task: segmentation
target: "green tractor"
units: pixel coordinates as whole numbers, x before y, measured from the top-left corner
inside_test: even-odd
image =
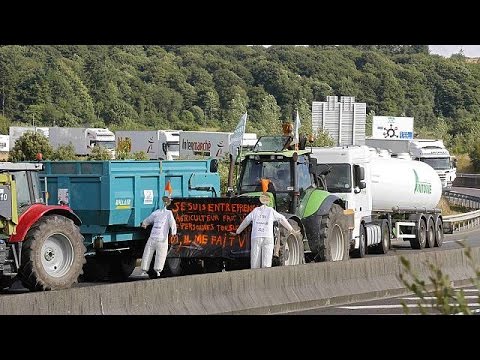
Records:
[[[317,163],[316,159],[311,157],[311,151],[305,149],[306,139],[302,139],[296,149],[292,145],[293,138],[289,136],[264,136],[259,138],[253,150],[244,154],[239,162],[237,186],[234,194],[232,185],[235,162],[231,162],[228,182],[229,196],[235,194],[239,197],[257,197],[265,191],[271,200],[270,205],[285,216],[296,231],[289,234],[284,227],[275,226],[274,265],[295,265],[307,262],[336,261],[347,260],[349,256],[351,233],[354,226],[353,210],[347,209],[343,200],[327,191],[324,175],[328,173],[328,167]]]

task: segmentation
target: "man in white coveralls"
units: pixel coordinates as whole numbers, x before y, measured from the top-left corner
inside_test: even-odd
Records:
[[[251,243],[251,251],[250,255],[251,263],[251,268],[271,267],[272,263],[274,243],[273,226],[273,221],[279,221],[285,228],[291,232],[295,231],[294,230],[286,218],[271,207],[266,206],[270,201],[269,195],[263,194],[258,198],[262,204],[260,207],[257,207],[249,213],[242,222],[236,231],[237,236],[252,222]]]
[[[141,226],[145,228],[149,225],[153,225],[149,238],[145,246],[141,262],[142,275],[146,274],[149,268],[154,253],[156,253],[154,265],[153,269],[154,269],[159,277],[164,266],[168,250],[168,238],[169,230],[171,230],[171,235],[176,235],[177,231],[176,223],[172,211],[167,209],[167,206],[171,203],[171,199],[167,196],[163,196],[164,207],[155,211],[144,220],[143,221]]]

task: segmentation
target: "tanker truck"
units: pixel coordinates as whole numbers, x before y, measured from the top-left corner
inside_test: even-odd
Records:
[[[409,159],[393,158],[386,152],[381,152],[367,146],[347,146],[349,147],[312,148],[312,156],[325,167],[327,173],[325,177],[328,190],[345,201],[348,208],[353,210],[355,215],[354,226],[350,248],[352,257],[364,257],[370,247],[374,252],[386,254],[394,237],[399,240],[409,241],[412,248],[417,249],[442,245],[444,233],[441,211],[437,208],[442,192],[442,185],[440,179],[434,169],[426,163]]]

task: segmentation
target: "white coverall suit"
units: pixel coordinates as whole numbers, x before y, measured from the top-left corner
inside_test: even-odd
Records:
[[[143,227],[153,224],[150,236],[145,246],[141,263],[141,268],[143,272],[148,272],[152,258],[156,251],[155,263],[153,268],[157,273],[158,277],[163,269],[168,251],[168,234],[170,229],[172,235],[176,235],[177,231],[176,223],[171,210],[164,208],[155,211],[142,222]]]
[[[294,230],[285,217],[274,209],[265,205],[255,208],[242,222],[236,231],[237,236],[252,222],[251,243],[251,268],[271,267],[272,263],[274,243],[273,226],[273,221],[278,221],[292,233]]]

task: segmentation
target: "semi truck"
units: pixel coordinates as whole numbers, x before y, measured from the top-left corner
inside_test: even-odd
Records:
[[[76,128],[54,127],[49,128],[49,140],[51,145],[55,149],[62,145],[67,145],[72,144],[75,150],[76,155],[83,156],[89,155],[95,146],[101,146],[109,151],[113,160],[115,157],[115,134],[108,129],[100,128]]]
[[[215,158],[218,159],[227,158],[230,153],[230,137],[234,134],[229,132],[214,132],[192,131],[181,131],[179,140],[180,144],[179,155],[181,159]],[[243,142],[242,146],[243,150],[251,149],[256,144],[257,138],[256,133],[245,133],[243,136]]]
[[[9,151],[11,151],[15,145],[16,141],[26,132],[28,131],[37,132],[45,136],[48,140],[49,136],[49,128],[47,127],[32,127],[12,126],[10,127],[9,128]]]
[[[44,162],[44,169],[40,175],[43,190],[49,194],[48,203],[52,205],[68,205],[81,218],[80,232],[83,236],[86,249],[83,279],[89,281],[112,280],[118,281],[126,279],[134,271],[136,260],[141,256],[149,234],[141,226],[141,222],[155,210],[164,205],[160,198],[164,195],[186,198],[195,197],[220,197],[220,180],[217,160],[213,160],[135,161],[66,161]],[[167,184],[171,194],[164,191]]]
[[[299,146],[299,150],[294,150],[292,136],[261,136],[252,151],[244,153],[237,170],[239,175],[236,186],[230,197],[207,199],[190,199],[174,198],[170,207],[177,222],[177,237],[169,240],[171,245],[167,259],[172,263],[176,261],[175,273],[190,273],[195,266],[203,265],[205,271],[229,270],[249,267],[250,245],[250,233],[248,229],[238,236],[232,233],[251,210],[260,204],[257,198],[264,192],[271,198],[270,205],[287,217],[295,231],[291,233],[276,224],[274,230],[274,265],[297,265],[305,262],[340,261],[348,259],[354,221],[353,211],[347,208],[347,204],[341,197],[327,192],[323,176],[324,169],[305,147],[305,142]],[[233,189],[235,165],[230,166],[228,187]]]
[[[0,238],[0,283],[2,289],[7,288],[17,279],[21,280],[24,286],[32,291],[41,290],[52,290],[69,288],[75,283],[82,272],[82,268],[85,261],[85,249],[82,236],[79,229],[81,222],[78,216],[66,205],[46,205],[40,191],[39,172],[42,168],[42,163],[13,163],[5,162],[0,164],[0,226],[2,234]]]
[[[174,160],[179,158],[179,139],[181,130],[153,130],[151,131],[147,130],[145,131],[116,131],[117,145],[122,141],[126,140],[129,144],[129,149],[131,153],[144,151],[150,160]]]
[[[355,224],[350,249],[354,257],[364,257],[369,248],[383,254],[388,252],[393,238],[410,242],[411,248],[418,249],[442,245],[444,233],[441,210],[437,207],[441,197],[442,189],[440,180],[434,169],[426,163],[409,159],[393,158],[387,153],[365,146],[347,146],[345,147],[321,148],[312,148],[312,155],[328,172],[325,178],[328,190],[343,200],[355,215]]]
[[[389,150],[395,156],[398,154],[408,154],[412,159],[421,161],[426,163],[435,169],[441,181],[443,188],[450,188],[456,177],[456,162],[454,157],[450,155],[449,151],[445,147],[442,140],[434,139],[380,139],[366,138],[366,145],[371,147]]]

